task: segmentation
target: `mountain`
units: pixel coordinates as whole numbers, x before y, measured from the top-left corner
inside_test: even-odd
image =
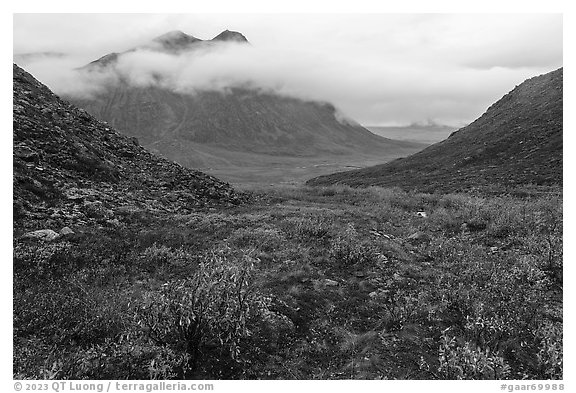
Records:
[[[469,125],[458,130],[444,141],[433,145],[405,159],[399,159],[386,164],[352,171],[323,176],[309,180],[307,184],[312,185],[347,184],[353,186],[396,186],[424,191],[454,191],[487,188],[511,188],[521,185],[562,185],[563,111],[563,68],[526,80],[494,104],[479,118]]]
[[[159,157],[147,151],[134,139],[120,134],[84,111],[60,99],[47,88],[14,63],[13,70],[13,186],[14,228],[58,227],[95,222],[102,225],[117,225],[117,212],[147,210],[178,212],[187,212],[202,206],[236,204],[242,199],[229,185],[201,172],[188,169]]]
[[[421,149],[423,145],[379,137],[344,116],[332,104],[304,100],[286,96],[248,86],[229,88],[222,91],[198,90],[188,94],[174,91],[164,87],[161,83],[140,88],[119,77],[117,83],[108,85],[96,96],[84,99],[65,97],[70,101],[127,135],[135,137],[146,147],[154,152],[188,167],[207,167],[270,166],[278,156],[316,160],[320,157],[349,157],[368,156],[380,162],[407,155]],[[224,42],[248,46],[246,38],[240,33],[226,30],[210,40],[204,41],[181,32],[170,32],[141,47],[150,51],[169,52],[193,51],[199,48],[209,49]],[[108,54],[83,68],[83,72],[116,72],[115,66],[123,54],[133,52],[136,48],[126,52]]]
[[[231,89],[227,92],[205,91],[192,95],[181,94],[157,87],[138,88],[121,82],[93,100],[75,101],[89,112],[130,136],[136,137],[146,146],[185,165],[201,165],[196,156],[186,157],[186,152],[206,146],[221,148],[231,151],[276,155],[312,156],[319,154],[344,154],[359,151],[377,154],[393,150],[409,150],[414,144],[386,139],[375,135],[362,127],[339,119],[337,110],[330,104],[305,101],[289,97],[284,97],[271,93],[242,88]]]

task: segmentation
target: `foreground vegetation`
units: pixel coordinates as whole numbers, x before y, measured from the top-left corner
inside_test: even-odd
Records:
[[[257,193],[253,203],[221,210],[209,209],[179,216],[164,216],[136,210],[125,211],[112,226],[73,228],[76,233],[49,243],[17,238],[14,243],[14,377],[44,379],[296,378],[467,379],[562,379],[562,194],[490,196],[411,194],[395,189],[331,187],[321,188],[293,187]]]

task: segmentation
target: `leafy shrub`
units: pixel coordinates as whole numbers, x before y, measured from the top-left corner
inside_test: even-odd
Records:
[[[69,279],[65,281],[48,281],[35,290],[20,290],[21,282],[15,282],[14,301],[14,334],[21,337],[33,336],[44,337],[47,343],[62,345],[72,343],[79,345],[86,345],[103,342],[107,338],[118,336],[124,329],[127,303],[118,291],[87,285],[79,280]],[[42,292],[42,296],[37,295]]]
[[[536,338],[539,342],[539,348],[536,356],[538,371],[538,379],[562,379],[563,373],[563,356],[562,333],[563,329],[561,324],[555,324],[551,322],[546,322],[539,327],[535,333]]]
[[[216,352],[221,361],[228,359],[240,361],[240,341],[249,335],[247,321],[251,312],[257,311],[258,303],[251,284],[255,261],[248,257],[238,260],[234,260],[224,253],[214,253],[199,263],[197,271],[189,278],[171,281],[163,285],[160,291],[150,291],[145,293],[135,313],[136,323],[143,328],[147,336],[155,345],[167,346],[188,355],[188,369],[195,371],[201,359],[208,361],[204,356],[211,351]]]
[[[36,340],[31,340],[24,342],[20,342],[15,345],[14,374],[17,379],[78,379],[169,379],[182,378],[186,370],[187,358],[185,353],[180,353],[168,347],[142,343],[125,341],[119,343],[111,340],[85,348],[79,347],[68,349],[59,349],[55,347],[46,347]]]
[[[503,358],[492,352],[488,349],[482,350],[468,342],[459,345],[455,337],[449,337],[446,330],[442,336],[438,359],[439,360],[438,375],[441,379],[460,380],[483,380],[506,379],[510,374],[510,368]]]
[[[65,273],[70,271],[70,267],[65,258],[73,251],[73,245],[68,242],[57,242],[46,244],[42,244],[23,242],[14,244],[13,252],[14,268],[18,274],[32,275],[45,278],[54,277],[58,277]]]
[[[413,322],[419,322],[430,318],[430,311],[425,293],[416,294],[411,291],[398,288],[391,288],[388,290],[378,292],[371,298],[383,309],[379,315],[381,326],[387,331],[396,331],[400,330],[407,324]]]
[[[554,304],[550,290],[550,280],[545,271],[540,268],[541,264],[539,257],[535,255],[520,255],[515,252],[495,254],[478,245],[469,245],[453,240],[444,242],[435,255],[436,262],[443,267],[445,273],[437,279],[436,284],[432,292],[437,298],[444,321],[460,331],[461,338],[482,351],[499,352],[512,366],[521,363],[525,366],[520,374],[528,378],[538,378],[542,373],[539,366],[529,359],[534,359],[539,345],[543,345],[551,351],[549,356],[542,352],[542,364],[547,364],[546,357],[550,358],[549,363],[557,364],[558,353],[557,349],[561,342],[561,337],[552,334],[548,340],[534,343],[534,336],[553,308],[543,307],[544,304],[550,305]]]

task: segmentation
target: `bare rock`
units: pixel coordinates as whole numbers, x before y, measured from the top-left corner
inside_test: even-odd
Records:
[[[326,286],[338,286],[339,284],[338,282],[330,279],[325,279],[321,282]]]
[[[414,233],[408,237],[407,241],[413,244],[418,244],[427,243],[431,240],[430,236],[423,232],[419,231]]]
[[[89,217],[99,219],[109,218],[113,216],[113,212],[106,208],[105,208],[101,201],[95,201],[93,202],[84,202],[84,213]]]
[[[66,226],[61,229],[59,233],[61,237],[62,236],[66,236],[74,234],[74,231],[70,228]]]
[[[38,230],[26,233],[21,237],[23,238],[36,239],[49,242],[57,239],[61,236],[58,233],[50,229],[41,229],[43,230]]]
[[[39,154],[27,146],[15,146],[13,152],[14,156],[21,158],[23,161],[30,162],[35,162],[39,160]]]

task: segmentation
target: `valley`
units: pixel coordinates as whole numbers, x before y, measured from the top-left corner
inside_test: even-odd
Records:
[[[318,176],[375,165],[392,160],[396,157],[372,157],[344,156],[302,157],[278,156],[272,157],[264,156],[260,161],[258,155],[250,155],[252,165],[224,165],[220,167],[201,167],[197,169],[228,182],[235,187],[246,189],[269,185],[291,185],[302,184],[306,181]]]

